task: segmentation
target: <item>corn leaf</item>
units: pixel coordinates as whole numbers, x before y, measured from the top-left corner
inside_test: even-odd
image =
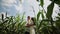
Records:
[[[44,0],[40,0],[40,4],[43,8],[44,2]]]
[[[38,21],[41,13],[40,10],[37,15],[37,21]]]
[[[47,18],[51,18],[53,11],[54,6],[54,2],[52,2],[47,8],[47,15],[46,13]]]

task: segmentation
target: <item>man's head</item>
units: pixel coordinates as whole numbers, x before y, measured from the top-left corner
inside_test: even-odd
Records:
[[[27,20],[30,20],[31,17],[29,16],[28,15]]]

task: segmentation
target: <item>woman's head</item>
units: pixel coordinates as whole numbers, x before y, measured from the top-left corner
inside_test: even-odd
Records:
[[[32,20],[34,25],[35,25],[35,18],[33,17],[30,19]]]

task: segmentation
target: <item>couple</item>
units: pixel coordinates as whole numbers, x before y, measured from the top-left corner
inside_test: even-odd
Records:
[[[29,16],[27,18],[26,28],[27,26],[29,29],[29,33],[31,34],[35,34],[34,23],[34,19]]]

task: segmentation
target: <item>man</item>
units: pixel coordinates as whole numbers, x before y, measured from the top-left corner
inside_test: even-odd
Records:
[[[32,18],[29,16],[27,18],[27,26],[25,27],[28,27],[30,34],[35,34],[34,25]]]

